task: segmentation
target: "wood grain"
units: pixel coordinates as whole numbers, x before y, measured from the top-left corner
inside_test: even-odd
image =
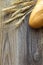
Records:
[[[5,22],[3,21],[7,19],[7,18],[2,16],[3,13],[0,11],[1,16],[0,17],[0,24],[1,22],[0,29],[0,65],[43,65],[43,49],[42,51],[43,47],[43,28],[41,29],[36,30],[32,29],[28,26],[28,18],[29,16],[26,17],[23,24],[19,27],[21,28],[15,29],[14,24],[14,22],[6,26],[4,26],[3,27],[2,22]],[[11,0],[0,0],[1,3],[0,10],[3,8],[8,7],[12,1],[15,1],[13,0],[9,1]],[[34,59],[34,53],[35,53],[38,52],[40,57],[40,58],[37,59],[39,60]]]

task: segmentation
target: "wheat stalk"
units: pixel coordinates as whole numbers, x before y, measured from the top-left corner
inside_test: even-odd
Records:
[[[14,20],[23,16],[25,13],[21,14],[21,13],[15,16],[16,17],[11,18],[8,20],[2,23],[4,24],[8,24],[12,22]]]
[[[15,24],[16,28],[18,28],[21,24],[26,16],[30,13],[31,13],[32,10],[30,11],[25,15],[16,23]]]
[[[19,2],[11,4],[14,5],[20,5],[24,6],[31,5],[35,4],[35,1],[21,1]]]
[[[12,14],[12,17],[19,13],[20,12],[22,12],[30,8],[31,6],[32,5],[28,6],[22,8],[18,10]]]
[[[12,6],[11,6],[7,8],[2,9],[2,12],[9,12],[13,10],[13,9],[16,10],[18,10],[15,8],[19,6],[17,5],[20,5],[20,3],[21,3],[22,6],[27,6],[35,4],[35,1],[30,1],[32,2],[27,1],[29,2],[25,2],[21,1],[24,3],[18,2],[14,4],[17,4]],[[20,7],[20,8],[21,8],[22,7]]]
[[[25,5],[28,4],[26,5],[34,4],[36,2],[34,1],[20,1],[18,2],[14,2],[10,5]]]
[[[15,26],[17,27],[21,26],[20,25],[23,21],[27,14],[29,14],[32,10],[34,8],[32,8],[35,4],[37,2],[33,1],[21,1],[11,4],[13,6],[6,8],[1,11],[4,12],[12,14],[10,18],[10,19],[2,23],[5,25],[6,24],[12,23],[11,22],[16,20],[14,19],[19,19],[17,18],[21,19],[17,22],[15,22]],[[20,6],[21,4],[21,8]],[[31,8],[31,9],[30,10],[30,8]],[[12,13],[12,12],[13,12],[14,13]]]
[[[16,7],[16,6],[12,6],[7,8],[2,9],[2,12],[6,12],[9,13],[17,10],[15,9]]]
[[[17,5],[25,2],[27,1],[20,1],[16,2],[14,2],[10,5]]]

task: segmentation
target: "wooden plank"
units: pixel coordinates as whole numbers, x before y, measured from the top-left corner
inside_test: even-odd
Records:
[[[1,48],[1,53],[0,54],[1,55],[1,62],[0,62],[1,64],[0,65],[25,65],[25,64],[28,64],[26,63],[27,60],[26,59],[27,59],[27,56],[26,55],[27,55],[27,51],[26,51],[27,50],[27,47],[26,47],[26,31],[27,31],[27,26],[26,26],[26,19],[24,24],[22,24],[22,26],[19,29],[15,30],[15,28],[14,28],[14,22],[11,24],[7,26],[3,26],[3,25],[2,26],[3,26],[2,32],[1,33],[2,35],[1,36],[3,37],[1,38],[2,40],[1,40],[2,42],[0,42],[1,45],[0,45],[1,47],[0,48]],[[8,7],[7,5],[9,4],[9,0],[7,4],[7,1],[5,0],[5,2],[4,1],[2,1],[3,2],[3,5],[1,5],[2,6],[2,8]],[[6,17],[3,17],[1,18],[3,23],[5,19],[6,20]],[[2,24],[2,23],[1,24]],[[24,38],[24,39],[23,39]]]
[[[42,51],[43,47],[43,28],[41,29],[36,30],[32,29],[28,26],[28,16],[27,16],[24,21],[24,23],[20,26],[21,27],[15,30],[14,23],[14,22],[11,24],[7,26],[3,27],[3,30],[0,25],[0,65],[43,65],[43,49]],[[5,1],[2,0],[1,3],[0,9],[1,7],[1,9],[7,7],[8,7],[12,1],[15,1],[13,0],[9,1],[11,0],[3,0]],[[3,22],[5,22],[3,21],[7,18],[6,17],[2,17],[4,16],[0,17],[0,21],[2,26],[3,26],[2,23]],[[36,56],[35,54],[36,52]],[[38,53],[38,57],[37,55]],[[3,14],[3,13],[2,12],[2,14]],[[8,6],[7,6],[7,5],[8,5]]]

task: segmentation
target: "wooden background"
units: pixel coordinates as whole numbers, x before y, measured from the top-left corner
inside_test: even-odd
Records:
[[[28,23],[28,20],[29,16],[26,17],[23,24],[19,27],[21,28],[15,29],[14,24],[14,22],[6,26],[3,26],[2,23],[3,22],[8,18],[6,17],[5,17],[1,14],[3,14],[1,11],[3,8],[10,6],[11,2],[15,1],[13,0],[0,0],[0,61],[0,65],[43,65],[43,28],[35,30],[30,28],[27,23]]]

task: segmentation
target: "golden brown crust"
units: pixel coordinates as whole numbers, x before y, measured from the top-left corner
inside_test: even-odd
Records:
[[[38,1],[32,12],[30,16],[29,23],[29,25],[33,28],[39,28],[43,26],[43,1]]]

